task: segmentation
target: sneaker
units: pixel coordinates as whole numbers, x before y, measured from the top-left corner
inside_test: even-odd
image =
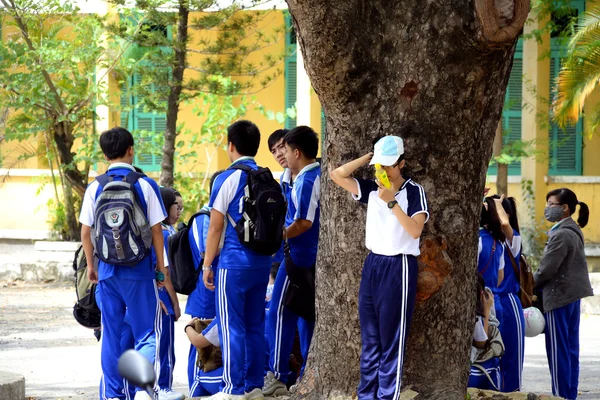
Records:
[[[251,391],[252,392],[246,393],[246,399],[249,400],[264,400],[264,396],[261,389],[260,388],[256,388]]]
[[[278,396],[289,395],[289,391],[288,391],[286,386],[283,382],[279,381],[270,370],[264,380],[264,385],[262,391],[264,396],[276,397]]]
[[[134,400],[154,400],[156,399],[156,395],[155,397],[151,397],[146,391],[140,390],[142,391],[138,391],[135,393]]]
[[[228,394],[221,392],[216,393],[216,394],[206,398],[206,399],[211,400],[246,400],[246,396],[244,395],[236,395]]]
[[[172,389],[164,388],[166,389],[161,389],[158,394],[158,396],[159,400],[182,400],[185,398],[184,394],[174,391]]]

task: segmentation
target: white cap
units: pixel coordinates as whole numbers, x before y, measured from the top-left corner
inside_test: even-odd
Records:
[[[393,166],[404,152],[403,140],[397,136],[385,136],[376,143],[374,147],[374,154],[370,162],[371,165],[376,164],[380,164],[383,166]]]

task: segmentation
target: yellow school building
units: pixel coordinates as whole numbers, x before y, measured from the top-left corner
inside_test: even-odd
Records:
[[[589,130],[585,114],[575,126],[561,129],[549,121],[549,101],[553,94],[553,85],[566,51],[566,40],[547,33],[539,44],[535,39],[519,40],[507,91],[502,123],[506,144],[516,140],[528,141],[537,152],[537,156],[523,159],[509,166],[509,195],[518,199],[522,221],[528,220],[531,211],[535,210],[535,220],[541,221],[545,204],[545,194],[550,190],[561,187],[570,187],[590,208],[590,224],[584,229],[590,257],[600,257],[600,227],[597,221],[600,214],[600,197],[594,196],[600,189],[600,138]],[[262,51],[283,53],[287,49],[296,49],[277,66],[282,73],[272,84],[252,96],[267,110],[280,113],[295,105],[297,110],[296,118],[286,117],[284,125],[269,119],[251,106],[245,117],[258,125],[262,134],[261,146],[257,158],[258,164],[269,167],[275,173],[281,169],[270,154],[267,144],[268,135],[276,129],[293,127],[297,125],[311,125],[322,137],[325,133],[324,115],[305,71],[292,28],[287,31],[285,37]],[[43,181],[50,173],[43,161],[33,158],[13,164],[10,169],[6,165],[21,144],[1,140],[0,151],[4,165],[0,165],[0,208],[4,210],[0,225],[0,239],[43,239],[49,237],[47,202],[53,195],[53,189]],[[151,130],[159,136],[164,129],[166,116],[135,110],[125,114],[118,108],[97,107],[96,133],[120,124],[135,133],[137,129]],[[229,163],[226,153],[218,148],[209,164],[203,154],[214,149],[196,149],[200,156],[193,167],[176,162],[176,170],[199,176],[227,167]],[[159,176],[161,155],[138,153],[135,163],[154,178]],[[290,27],[290,20],[284,4],[269,12],[263,30],[284,26]],[[199,130],[203,121],[196,115],[192,104],[181,104],[179,120],[185,122],[186,128]],[[107,83],[112,97],[122,104],[134,104],[135,99],[122,97],[119,87],[109,73]],[[96,1],[87,11],[83,2],[82,12],[112,13],[111,7],[103,1]],[[573,12],[579,15],[586,9],[586,0],[571,1]],[[488,185],[495,191],[495,165],[488,170]],[[90,179],[106,170],[106,165],[100,163],[90,173]],[[546,21],[525,26],[524,35],[543,26]],[[0,28],[1,40],[10,40],[10,27]],[[198,55],[190,52],[188,61],[193,65]],[[594,106],[600,95],[596,94],[588,109]],[[531,185],[531,190],[524,190],[527,180]],[[133,76],[132,82],[140,78]]]

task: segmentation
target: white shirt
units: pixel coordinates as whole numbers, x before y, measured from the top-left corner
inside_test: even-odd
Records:
[[[420,238],[414,239],[402,226],[386,202],[378,198],[378,187],[373,180],[356,179],[358,187],[358,195],[353,195],[354,199],[367,204],[366,239],[366,247],[376,254],[390,256],[401,254],[417,256],[420,254]],[[426,223],[429,218],[429,214],[426,196],[423,187],[408,179],[394,197],[403,211],[411,218],[421,213],[426,214]]]

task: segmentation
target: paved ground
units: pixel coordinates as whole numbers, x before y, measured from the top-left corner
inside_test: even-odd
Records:
[[[15,286],[0,283],[0,370],[25,375],[27,396],[35,399],[46,400],[71,399],[78,400],[97,399],[97,387],[100,374],[99,361],[99,346],[91,331],[81,327],[74,321],[71,314],[74,297],[73,288],[68,284],[32,285],[19,284]],[[583,316],[581,324],[581,359],[580,400],[600,399],[600,316]],[[543,336],[526,340],[526,354],[523,380],[525,390],[540,393],[548,393],[550,389],[550,379],[545,352]],[[174,380],[174,388],[184,392],[187,385],[186,364],[188,347],[183,328],[188,319],[186,315],[176,325],[176,364]]]

